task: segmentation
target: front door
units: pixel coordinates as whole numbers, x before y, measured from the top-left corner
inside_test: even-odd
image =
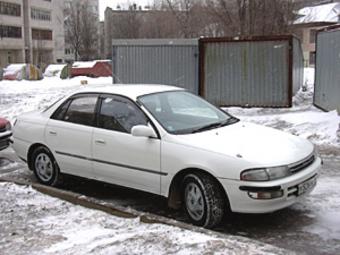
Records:
[[[148,120],[144,114],[138,107],[138,106],[128,99],[120,96],[108,95],[102,95],[100,98],[100,106],[97,117],[97,127],[94,128],[92,144],[93,152],[93,171],[97,179],[120,185],[138,189],[158,194],[160,194],[160,179],[161,175],[160,166],[160,139],[156,139],[143,137],[136,137],[131,135],[131,128],[136,125],[149,125]]]

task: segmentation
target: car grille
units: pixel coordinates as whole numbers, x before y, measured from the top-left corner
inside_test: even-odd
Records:
[[[314,161],[316,156],[312,155],[310,156],[301,162],[298,163],[293,165],[289,166],[289,168],[292,174],[294,174],[306,168],[311,165]]]
[[[2,127],[4,128],[0,128],[0,132],[5,132],[6,131],[6,127]]]

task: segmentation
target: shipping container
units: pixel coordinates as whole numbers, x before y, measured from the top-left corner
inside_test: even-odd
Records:
[[[340,71],[339,73],[340,65],[340,26],[331,26],[333,27],[326,28],[317,32],[316,39],[316,66],[315,75],[314,98],[314,104],[318,107],[326,111],[337,110],[340,114]]]
[[[222,106],[261,107],[292,107],[292,97],[302,85],[303,81],[303,55],[299,39],[290,35],[285,36],[266,36],[250,37],[245,39],[231,38],[203,38],[199,39],[200,64],[200,95],[215,105]]]
[[[112,63],[113,83],[133,84],[133,83],[156,84],[162,84],[173,85],[184,88],[191,92],[198,94],[198,44],[198,39],[135,39],[125,40],[121,39],[119,40],[113,40],[113,59]]]

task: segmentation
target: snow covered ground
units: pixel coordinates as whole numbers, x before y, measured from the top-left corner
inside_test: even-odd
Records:
[[[195,232],[161,224],[153,224],[141,223],[139,218],[129,219],[112,216],[106,213],[74,205],[42,194],[29,187],[16,185],[11,183],[0,183],[0,248],[2,254],[128,254],[210,254],[288,254],[286,251],[245,238],[233,237],[224,238]]]
[[[57,77],[46,77],[42,80],[36,81],[0,81],[0,116],[8,119],[13,122],[16,117],[24,112],[41,109],[45,108],[55,101],[67,94],[82,88],[85,86],[97,86],[101,84],[112,84],[112,78],[110,77],[97,78],[77,77],[63,80]],[[87,80],[88,85],[81,85],[81,81]]]
[[[274,249],[248,240],[241,241],[233,238],[224,239],[161,225],[151,225],[140,223],[138,219],[124,219],[111,216],[94,210],[86,209],[66,203],[60,200],[45,196],[27,187],[20,187],[9,183],[0,185],[0,244],[0,249],[6,253],[19,254],[47,253],[70,254],[75,252],[82,254],[92,252],[97,254],[125,253],[156,254],[181,252],[186,254],[207,252],[228,253],[263,253]],[[301,212],[304,218],[311,219],[312,223],[300,226],[287,236],[287,239],[307,234],[313,235],[314,241],[317,245],[320,239],[324,239],[331,252],[340,250],[340,177],[340,141],[339,128],[340,118],[336,112],[323,112],[312,105],[314,69],[305,69],[305,92],[301,89],[294,98],[294,107],[285,109],[246,108],[226,108],[230,113],[243,120],[274,127],[309,139],[323,150],[327,150],[328,155],[323,155],[330,163],[321,173],[316,189],[306,201],[291,208],[295,212]],[[104,83],[111,83],[111,78],[96,78],[79,77],[68,80],[62,80],[53,76],[40,81],[0,81],[0,116],[5,117],[12,121],[21,113],[46,107],[64,95],[83,87],[80,80],[88,80],[88,86],[97,86]],[[9,166],[0,166],[0,170],[7,171]],[[274,237],[270,236],[268,242],[272,241]],[[282,232],[280,238],[285,238]]]

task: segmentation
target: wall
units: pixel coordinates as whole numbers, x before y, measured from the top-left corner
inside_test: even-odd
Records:
[[[336,109],[340,114],[340,74],[339,70],[340,62],[340,30],[338,29],[327,31],[319,32],[317,36],[317,42],[316,71],[314,93],[314,104],[319,107],[325,110],[330,111]]]
[[[291,103],[293,81],[291,80],[290,73],[293,70],[289,63],[291,43],[289,37],[276,38],[262,37],[262,39],[239,40],[206,38],[200,40],[202,52],[200,50],[202,64],[201,69],[201,81],[200,85],[201,93],[207,100],[216,105],[223,106],[267,107],[289,107]]]
[[[113,77],[114,83],[135,83],[162,84],[173,85],[185,88],[198,95],[198,41],[193,39],[178,39],[174,40],[168,39],[141,39],[139,40],[113,40]]]

